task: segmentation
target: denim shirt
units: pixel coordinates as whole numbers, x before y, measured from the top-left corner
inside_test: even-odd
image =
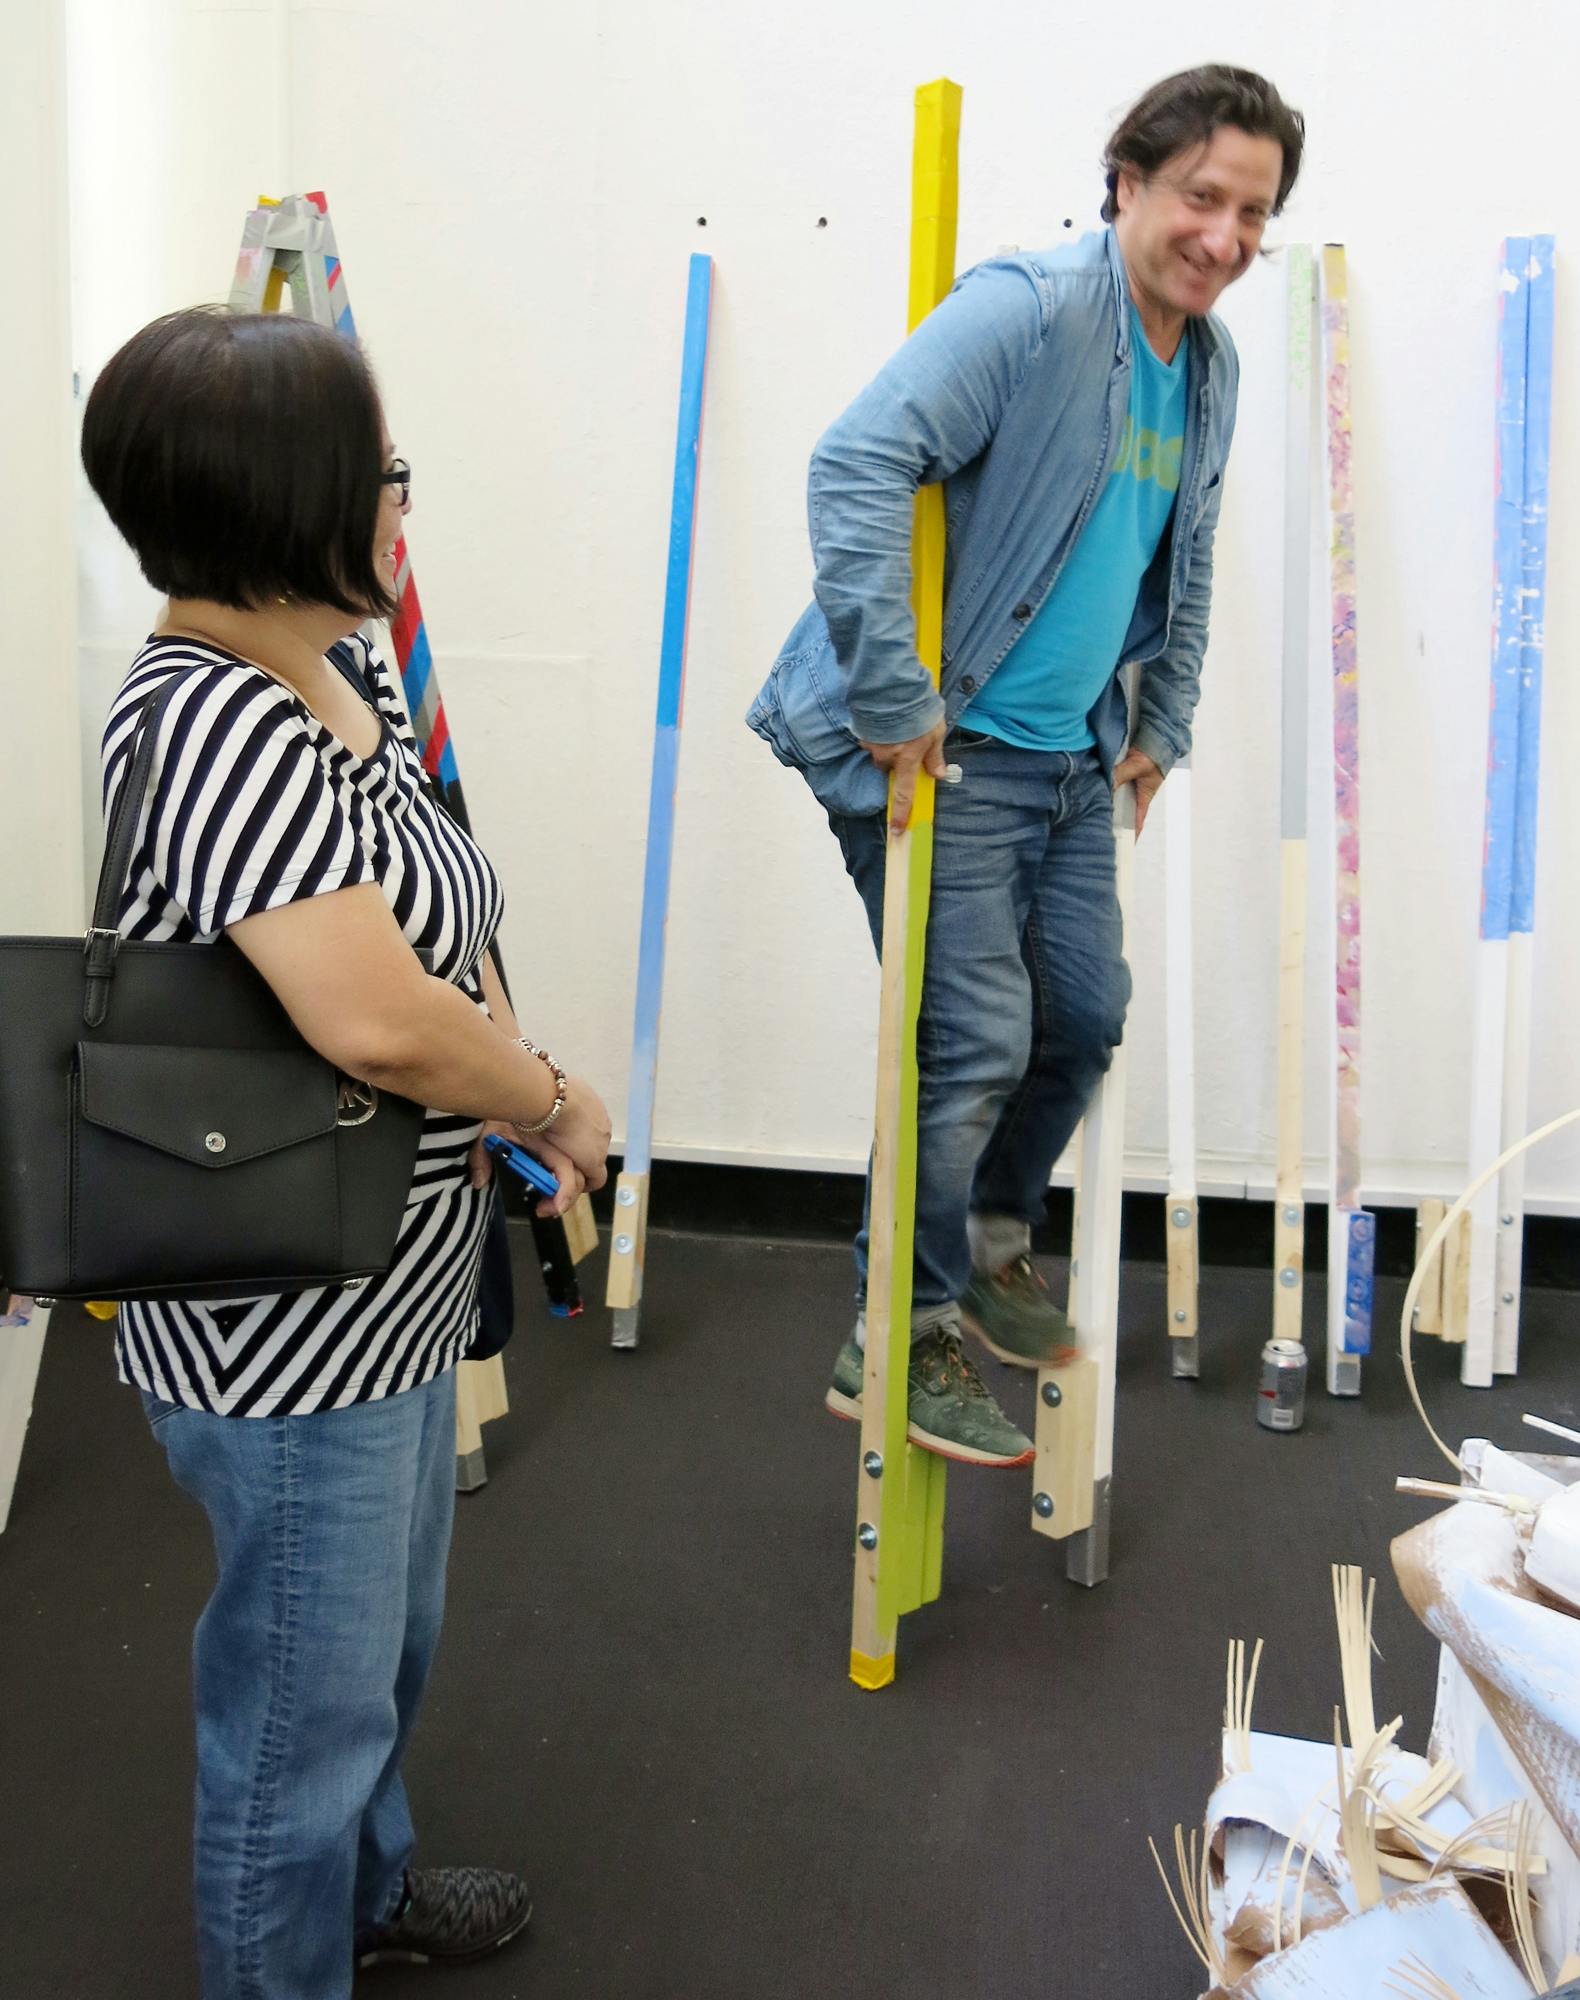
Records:
[[[1123,432],[1131,381],[1129,289],[1119,245],[1111,227],[1042,253],[997,258],[971,268],[815,446],[808,495],[816,597],[795,626],[746,720],[786,764],[801,770],[824,806],[845,814],[883,811],[888,781],[859,743],[908,741],[958,717],[992,675],[1050,592],[1112,470]],[[1210,315],[1188,321],[1189,382],[1180,484],[1170,525],[1142,582],[1119,661],[1142,665],[1134,743],[1165,772],[1188,751],[1209,617],[1212,548],[1234,419],[1239,365],[1227,329]],[[948,529],[940,695],[917,657],[910,595],[913,500],[920,485],[944,481]],[[1087,717],[1106,773],[1124,752],[1128,722],[1118,667]]]

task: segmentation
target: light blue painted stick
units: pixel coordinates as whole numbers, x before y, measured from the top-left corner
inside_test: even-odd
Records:
[[[1513,877],[1515,804],[1519,757],[1525,443],[1526,347],[1529,298],[1529,238],[1507,239],[1500,276],[1495,478],[1493,650],[1490,696],[1480,931],[1482,941],[1502,941],[1509,935]]]
[[[1493,633],[1469,1156],[1470,1171],[1478,1174],[1524,1129],[1529,1076],[1530,968],[1539,743],[1542,570],[1545,555],[1547,384],[1531,382],[1533,312],[1538,322],[1535,355],[1539,373],[1551,378],[1551,239],[1515,237],[1505,240],[1500,270],[1496,418]],[[1523,1216],[1523,1176],[1519,1168],[1480,1195],[1472,1210],[1462,1378],[1468,1385],[1489,1386],[1496,1371],[1512,1372],[1517,1346],[1519,1271]],[[1537,298],[1532,278],[1542,273],[1543,296]],[[1539,437],[1536,465],[1530,464],[1533,440]]]
[[[635,1347],[644,1272],[645,1236],[651,1167],[654,1102],[691,586],[700,447],[712,287],[712,258],[696,253],[690,263],[650,799],[632,1055],[623,1168],[617,1184],[606,1302],[615,1312],[613,1346]]]
[[[1554,245],[1551,236],[1537,236],[1526,241],[1522,274],[1526,291],[1522,457],[1519,530],[1517,725],[1510,847],[1506,997],[1500,1151],[1525,1136],[1529,1123],[1535,884],[1538,816],[1554,300]],[[1517,1368],[1523,1256],[1525,1158],[1523,1153],[1505,1168],[1498,1183],[1492,1362],[1494,1374],[1513,1374]]]
[[[1518,736],[1509,927],[1513,931],[1533,931],[1539,780],[1551,404],[1554,321],[1554,239],[1548,235],[1529,239],[1525,380],[1518,696]]]

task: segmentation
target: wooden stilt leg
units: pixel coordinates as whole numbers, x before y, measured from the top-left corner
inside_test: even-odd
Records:
[[[49,1311],[29,1299],[13,1299],[0,1289],[0,1533],[5,1530],[18,1474],[23,1444],[31,1413]]]
[[[1108,1567],[1120,1270],[1127,1051],[1122,1042],[1087,1110],[1079,1135],[1079,1181],[1072,1248],[1071,1323],[1081,1349],[1080,1359],[1065,1370],[1039,1371],[1032,1525],[1039,1533],[1067,1541],[1066,1574],[1088,1588],[1106,1579]],[[1116,889],[1122,918],[1129,919],[1134,871],[1134,791],[1126,785],[1116,797]]]
[[[856,1685],[875,1690],[894,1679],[898,1618],[938,1594],[941,1578],[945,1461],[906,1442],[915,1199],[917,1082],[915,1031],[921,996],[932,862],[934,782],[919,773],[909,826],[889,833],[886,863],[876,1109],[869,1239],[865,1359],[850,1668]],[[913,329],[948,291],[953,273],[958,191],[959,86],[942,79],[916,92],[911,279],[908,323]],[[942,489],[935,486],[918,493],[913,544],[913,596],[919,657],[937,682],[941,660],[945,519]]]
[[[1284,619],[1282,672],[1280,938],[1279,950],[1277,1150],[1272,1331],[1274,1338],[1302,1342],[1305,1232],[1303,1123],[1304,1045],[1304,996],[1307,942],[1308,698],[1313,661],[1310,630],[1311,480],[1313,425],[1313,340],[1316,299],[1314,265],[1308,245],[1291,245],[1287,254],[1287,358]]]
[[[1444,1257],[1440,1249],[1425,1271],[1413,1320],[1414,1330],[1424,1336],[1441,1336],[1443,1332],[1443,1293]],[[1444,1218],[1447,1203],[1430,1198],[1418,1204],[1416,1228],[1416,1259],[1417,1263],[1427,1243]]]
[[[1166,1198],[1167,1314],[1172,1374],[1179,1379],[1193,1379],[1199,1374],[1198,1335],[1199,1264],[1194,1069],[1192,774],[1187,760],[1176,766],[1163,790],[1165,829],[1169,1190]]]
[[[486,1483],[487,1475],[476,1387],[473,1374],[473,1364],[461,1363],[457,1370],[456,1393],[456,1421],[457,1491],[474,1492]]]

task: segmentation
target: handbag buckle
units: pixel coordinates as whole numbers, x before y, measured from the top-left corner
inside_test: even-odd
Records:
[[[378,1103],[378,1093],[376,1087],[362,1080],[341,1076],[339,1083],[336,1125],[343,1128],[363,1125],[374,1116]]]

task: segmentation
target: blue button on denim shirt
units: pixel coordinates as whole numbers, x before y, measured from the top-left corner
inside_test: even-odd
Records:
[[[915,739],[944,718],[952,724],[997,668],[1051,589],[1109,475],[1122,438],[1131,375],[1129,285],[1112,228],[1042,253],[993,259],[970,269],[816,445],[808,493],[815,599],[797,623],[746,719],[783,762],[802,771],[820,802],[838,813],[883,811],[888,781],[859,744]],[[1239,365],[1227,329],[1213,316],[1188,322],[1190,372],[1181,478],[1171,527],[1143,581],[1119,659],[1142,664],[1135,744],[1165,772],[1188,751],[1209,617],[1213,541],[1234,420]],[[945,482],[948,531],[941,696],[917,658],[910,601],[913,498],[918,486]],[[1123,755],[1128,720],[1117,670],[1088,717],[1105,772]]]

